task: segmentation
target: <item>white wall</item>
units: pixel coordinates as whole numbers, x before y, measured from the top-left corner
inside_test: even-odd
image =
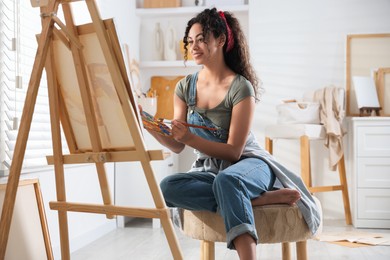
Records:
[[[315,0],[274,1],[260,0],[251,0],[250,4],[249,19],[249,39],[252,60],[266,91],[261,102],[257,107],[254,122],[254,131],[258,137],[260,142],[264,143],[264,130],[265,126],[276,122],[276,114],[275,105],[282,99],[288,97],[300,98],[304,92],[324,87],[331,84],[345,88],[345,55],[346,35],[353,33],[369,33],[390,32],[390,1],[386,0],[369,1],[365,0],[346,0],[342,1],[334,0],[321,1]],[[337,172],[328,171],[327,153],[322,142],[315,142],[312,153],[320,154],[313,158],[313,163],[314,184],[321,185],[339,183]],[[299,174],[299,147],[297,142],[287,141],[278,141],[275,145],[275,154],[279,160]],[[344,218],[341,192],[317,194],[323,205],[325,218],[334,219]],[[349,144],[345,143],[347,151]]]
[[[136,0],[98,0],[99,9],[103,19],[114,18],[115,23],[117,32],[119,39],[122,44],[128,44],[131,51],[132,49],[131,58],[136,58],[138,61],[138,51],[139,45],[138,41],[140,32],[139,31],[139,19],[135,16]]]

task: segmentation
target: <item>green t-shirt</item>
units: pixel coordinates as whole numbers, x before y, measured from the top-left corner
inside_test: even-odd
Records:
[[[251,83],[244,77],[238,74],[237,74],[234,79],[225,97],[220,104],[215,107],[211,109],[206,109],[200,108],[195,105],[195,111],[208,118],[216,125],[228,131],[230,126],[231,117],[233,106],[239,103],[240,101],[249,96],[255,96],[254,90]],[[188,104],[191,75],[187,75],[186,77],[180,80],[176,86],[175,92],[178,97]]]

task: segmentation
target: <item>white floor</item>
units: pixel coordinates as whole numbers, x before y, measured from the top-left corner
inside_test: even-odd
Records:
[[[164,260],[173,259],[170,252],[163,230],[158,228],[152,228],[152,224],[150,220],[142,219],[135,219],[130,222],[126,228],[120,228],[99,239],[87,246],[75,252],[71,256],[72,260],[140,260]],[[324,242],[308,240],[308,258],[312,260],[344,260],[348,259],[353,260],[390,260],[390,246],[370,246],[355,248],[351,248]],[[199,241],[186,237],[176,229],[178,238],[185,260],[199,260]],[[264,245],[257,245],[258,259],[265,260],[272,260],[281,259],[281,246],[278,244],[270,244]],[[226,243],[216,243],[216,260],[238,260],[236,252],[231,250],[226,249]],[[355,230],[353,227],[345,225],[343,221],[325,221],[324,226],[324,232]],[[390,237],[390,230],[377,230],[359,229],[359,231],[365,231],[379,233],[384,233]],[[292,248],[292,259],[296,259],[294,245]]]

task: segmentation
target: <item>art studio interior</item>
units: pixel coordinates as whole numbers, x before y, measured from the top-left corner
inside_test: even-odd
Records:
[[[152,132],[169,136],[176,115],[177,87],[183,78],[204,69],[191,54],[188,41],[184,38],[188,21],[207,8],[231,13],[239,22],[249,48],[250,62],[259,80],[262,89],[260,101],[255,104],[250,131],[264,151],[296,176],[306,191],[296,203],[256,206],[252,208],[258,238],[256,249],[257,259],[351,259],[355,260],[390,259],[390,0],[344,0],[313,1],[307,0],[282,1],[246,0],[0,0],[0,210],[0,259],[15,260],[70,259],[74,260],[97,259],[176,259],[240,259],[236,251],[228,248],[223,218],[218,213],[168,207],[160,188],[160,181],[168,176],[189,171],[197,157],[193,147],[187,146],[178,154],[160,143]],[[320,215],[318,228],[313,235],[302,208],[310,209],[303,197],[308,197]],[[281,181],[284,188],[296,185]],[[185,124],[188,128],[201,126]]]

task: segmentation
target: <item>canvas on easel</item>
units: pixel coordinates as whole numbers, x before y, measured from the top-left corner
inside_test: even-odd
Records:
[[[144,143],[137,110],[116,33],[113,20],[101,20],[95,1],[85,0],[92,20],[91,24],[75,26],[70,6],[73,1],[50,0],[47,6],[41,6],[42,32],[38,37],[38,48],[32,72],[15,148],[15,155],[11,165],[0,225],[0,259],[2,259],[6,246],[19,178],[38,90],[43,68],[45,68],[48,84],[53,150],[53,156],[47,156],[48,163],[54,165],[56,179],[57,201],[50,203],[50,208],[58,211],[62,259],[70,259],[67,215],[68,211],[104,214],[109,218],[119,215],[125,216],[160,219],[174,259],[183,259],[169,214],[153,172],[151,161],[165,159],[162,150],[147,150]],[[121,161],[137,161],[141,163],[156,208],[142,208],[117,206],[112,204],[104,163]],[[64,164],[95,163],[100,185],[103,204],[99,205],[66,201],[66,194]],[[61,125],[71,154],[63,154],[61,140]],[[56,15],[60,5],[64,13],[65,22],[61,21]]]

